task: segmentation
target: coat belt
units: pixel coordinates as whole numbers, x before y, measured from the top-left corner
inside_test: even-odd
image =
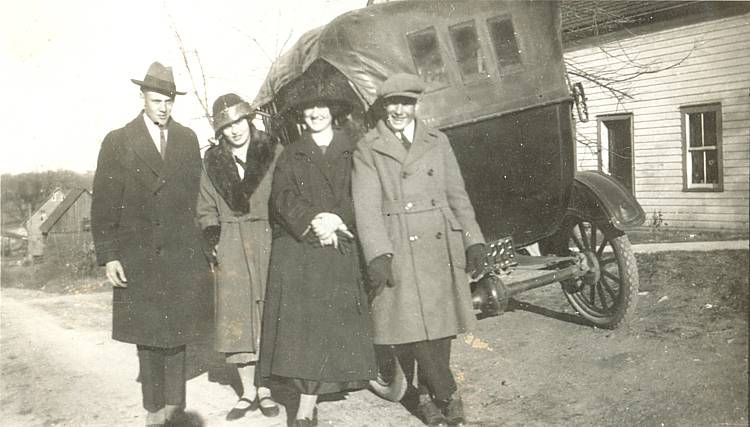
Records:
[[[223,216],[219,217],[219,223],[240,223],[247,222],[264,221],[268,221],[268,217],[243,215],[238,217],[236,216]]]
[[[390,200],[382,202],[382,211],[383,215],[405,214],[428,211],[445,208],[449,206],[446,198],[444,194],[437,195],[423,194],[411,196],[400,200]]]

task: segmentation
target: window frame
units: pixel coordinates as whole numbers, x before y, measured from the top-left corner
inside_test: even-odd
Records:
[[[516,27],[512,15],[508,13],[502,13],[500,14],[491,16],[485,19],[484,25],[485,24],[488,34],[488,41],[494,62],[500,76],[507,75],[522,71],[524,70],[523,48],[521,39],[517,35]],[[490,24],[494,21],[509,21],[512,27],[516,50],[518,58],[518,62],[503,66],[501,63],[501,59],[493,36],[492,25]]]
[[[723,148],[722,137],[723,133],[722,124],[722,113],[721,102],[693,105],[680,107],[681,119],[681,132],[682,148],[683,192],[723,192]],[[707,149],[702,146],[699,148],[691,148],[689,138],[689,128],[688,115],[695,113],[714,113],[716,121],[716,145],[712,148]],[[692,158],[691,153],[695,151],[707,151],[715,149],[717,162],[717,183],[692,183]]]
[[[453,57],[452,59],[458,70],[458,75],[463,83],[468,83],[491,78],[494,73],[491,64],[493,55],[488,55],[486,50],[482,32],[478,21],[472,18],[447,25],[447,33],[451,50]],[[477,73],[465,76],[458,59],[459,53],[453,35],[453,30],[471,26],[469,27],[473,27],[476,39],[478,55],[481,55],[481,59],[484,67],[484,71],[480,70]]]
[[[431,92],[446,88],[454,85],[454,78],[451,69],[453,68],[446,59],[446,54],[445,41],[441,40],[440,33],[436,25],[429,25],[429,26],[405,33],[403,37],[405,38],[407,50],[408,51],[415,68],[417,76],[427,83],[428,89],[424,92]],[[427,33],[432,30],[436,44],[436,51],[442,63],[443,69],[444,81],[428,80],[420,73],[420,67],[414,54],[411,43],[412,37],[422,33]]]

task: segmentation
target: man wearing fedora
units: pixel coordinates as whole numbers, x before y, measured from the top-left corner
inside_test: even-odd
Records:
[[[98,264],[106,266],[106,274],[113,287],[113,340],[136,344],[139,361],[139,374],[147,425],[165,425],[177,423],[185,405],[185,345],[204,340],[212,325],[212,287],[208,262],[204,255],[202,234],[195,219],[201,169],[198,139],[193,131],[171,119],[171,111],[176,96],[185,94],[176,90],[172,69],[156,62],[150,66],[144,80],[131,80],[140,87],[144,107],[137,117],[122,128],[110,132],[102,142],[93,187],[92,214],[91,224]]]
[[[408,373],[412,371],[416,359],[419,388],[418,413],[429,426],[464,424],[463,406],[450,366],[450,348],[452,339],[469,328],[474,319],[467,273],[476,273],[484,252],[484,239],[475,218],[475,213],[465,189],[461,171],[446,135],[415,118],[416,103],[426,86],[416,75],[396,73],[384,82],[378,93],[382,116],[374,128],[360,140],[355,152],[352,188],[359,234],[374,297],[371,304],[375,344],[391,347]]]

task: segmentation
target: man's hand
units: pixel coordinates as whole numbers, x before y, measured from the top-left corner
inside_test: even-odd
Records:
[[[370,289],[368,293],[371,300],[376,296],[380,294],[385,286],[391,287],[395,286],[395,281],[392,272],[392,254],[388,253],[379,256],[373,259],[368,265],[367,270],[369,281],[369,285]]]
[[[119,260],[114,260],[106,263],[106,274],[109,281],[114,287],[125,288],[127,287],[127,280],[124,273],[124,270]]]
[[[480,275],[483,270],[484,264],[483,266],[485,255],[486,257],[485,244],[480,243],[470,246],[466,251],[466,265],[465,272],[471,274],[472,279],[476,279]]]

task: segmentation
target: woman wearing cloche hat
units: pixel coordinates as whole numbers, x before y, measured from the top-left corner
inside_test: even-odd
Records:
[[[215,302],[215,349],[226,354],[226,362],[236,364],[244,393],[227,416],[228,421],[241,418],[249,411],[259,408],[265,416],[276,416],[279,412],[278,405],[272,400],[269,389],[259,384],[259,378],[254,373],[259,349],[260,329],[271,243],[268,202],[271,189],[272,172],[281,147],[270,135],[255,128],[252,122],[255,110],[238,95],[231,93],[218,97],[213,105],[213,126],[219,143],[206,151],[197,210],[200,224],[206,240],[215,251],[214,273],[216,277]]]

